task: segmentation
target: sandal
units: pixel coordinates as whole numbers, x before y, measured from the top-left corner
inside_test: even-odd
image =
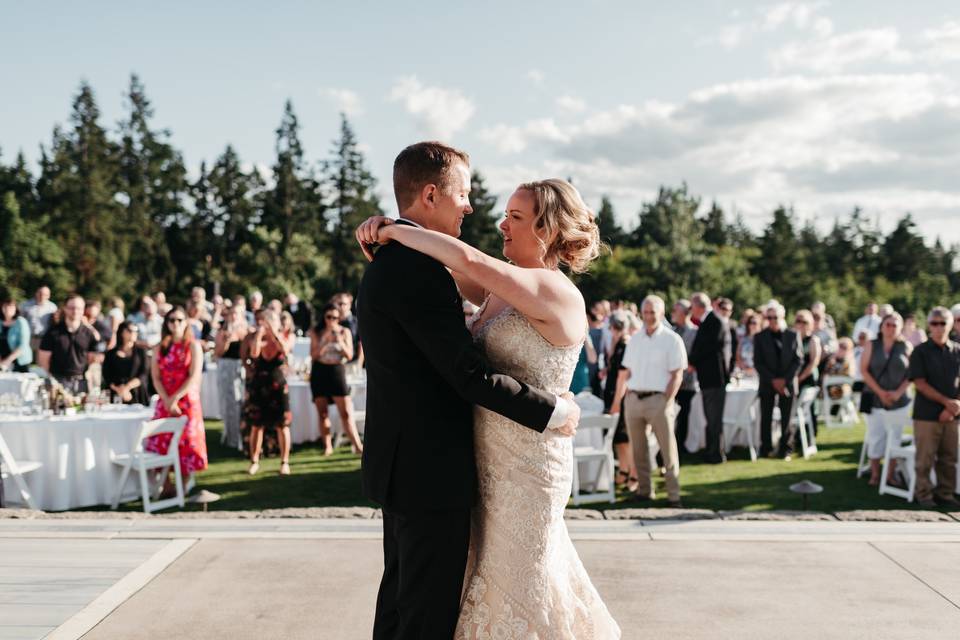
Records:
[[[621,486],[628,484],[630,478],[628,472],[621,469],[617,469],[616,473],[615,482],[616,485]]]

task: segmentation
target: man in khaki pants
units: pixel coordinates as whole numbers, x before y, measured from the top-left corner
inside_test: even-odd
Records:
[[[930,311],[928,319],[929,339],[913,350],[910,359],[909,376],[917,388],[913,411],[916,454],[916,479],[915,497],[918,504],[928,508],[938,505],[960,509],[960,503],[955,498],[958,451],[958,418],[960,414],[960,345],[948,338],[954,317],[945,307],[937,307]],[[930,481],[930,469],[936,470],[937,485],[935,489]]]
[[[678,449],[674,433],[677,410],[674,400],[682,381],[683,371],[688,367],[686,349],[681,337],[664,324],[665,302],[658,296],[652,295],[644,299],[641,310],[644,328],[631,338],[626,347],[617,381],[617,389],[611,412],[618,413],[620,400],[624,398],[624,417],[633,450],[638,478],[637,499],[650,500],[654,498],[648,442],[648,434],[652,431],[659,445],[666,471],[665,477],[670,507],[681,507]]]

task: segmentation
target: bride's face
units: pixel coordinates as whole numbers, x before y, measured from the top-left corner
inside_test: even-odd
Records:
[[[538,239],[538,231],[534,228],[535,210],[536,201],[532,193],[526,190],[516,190],[507,202],[506,216],[499,226],[504,238],[503,253],[506,258],[515,264],[526,267],[542,264],[541,245]]]

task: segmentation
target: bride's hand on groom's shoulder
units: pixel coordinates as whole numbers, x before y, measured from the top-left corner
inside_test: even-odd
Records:
[[[373,261],[373,246],[386,244],[390,240],[387,234],[383,233],[384,228],[394,224],[393,220],[384,216],[374,216],[369,218],[356,228],[355,236],[365,256],[369,261]]]

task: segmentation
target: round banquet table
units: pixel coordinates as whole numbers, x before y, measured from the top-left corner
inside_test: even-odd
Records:
[[[41,462],[42,467],[23,476],[39,508],[45,511],[60,511],[111,503],[121,468],[111,462],[111,453],[129,453],[132,449],[143,422],[152,418],[153,411],[138,405],[126,406],[107,405],[98,413],[48,417],[11,415],[0,417],[0,431],[15,459]],[[134,473],[125,488],[122,499],[135,499],[139,494],[139,484]],[[19,495],[12,482],[6,487],[7,499],[19,501]]]
[[[220,398],[218,382],[218,370],[216,364],[208,364],[206,370],[203,371],[201,383],[201,406],[204,418],[220,420],[222,417],[220,403]]]
[[[724,419],[733,419],[742,415],[746,411],[750,411],[753,422],[753,434],[755,446],[759,449],[760,439],[759,404],[752,405],[757,397],[758,389],[758,380],[754,378],[745,378],[738,383],[732,382],[727,385],[724,412]],[[694,453],[706,447],[706,420],[702,400],[702,394],[698,392],[691,402],[688,425],[688,432],[684,445],[688,452]],[[747,446],[746,439],[741,431],[731,442],[726,442],[727,451],[732,446]],[[777,426],[773,425],[773,441],[778,440]]]
[[[291,440],[293,444],[298,444],[317,441],[320,437],[319,422],[316,409],[313,403],[309,381],[292,378],[288,378],[292,418],[291,431]],[[348,378],[355,412],[355,417],[360,433],[364,432],[362,416],[359,412],[364,412],[366,405],[366,385],[363,380]],[[344,431],[336,406],[331,404],[328,408],[332,432],[335,437],[343,435]]]
[[[11,394],[19,396],[24,404],[29,404],[36,401],[38,391],[42,385],[42,379],[38,376],[32,373],[15,373],[5,372],[0,374],[0,395]]]

